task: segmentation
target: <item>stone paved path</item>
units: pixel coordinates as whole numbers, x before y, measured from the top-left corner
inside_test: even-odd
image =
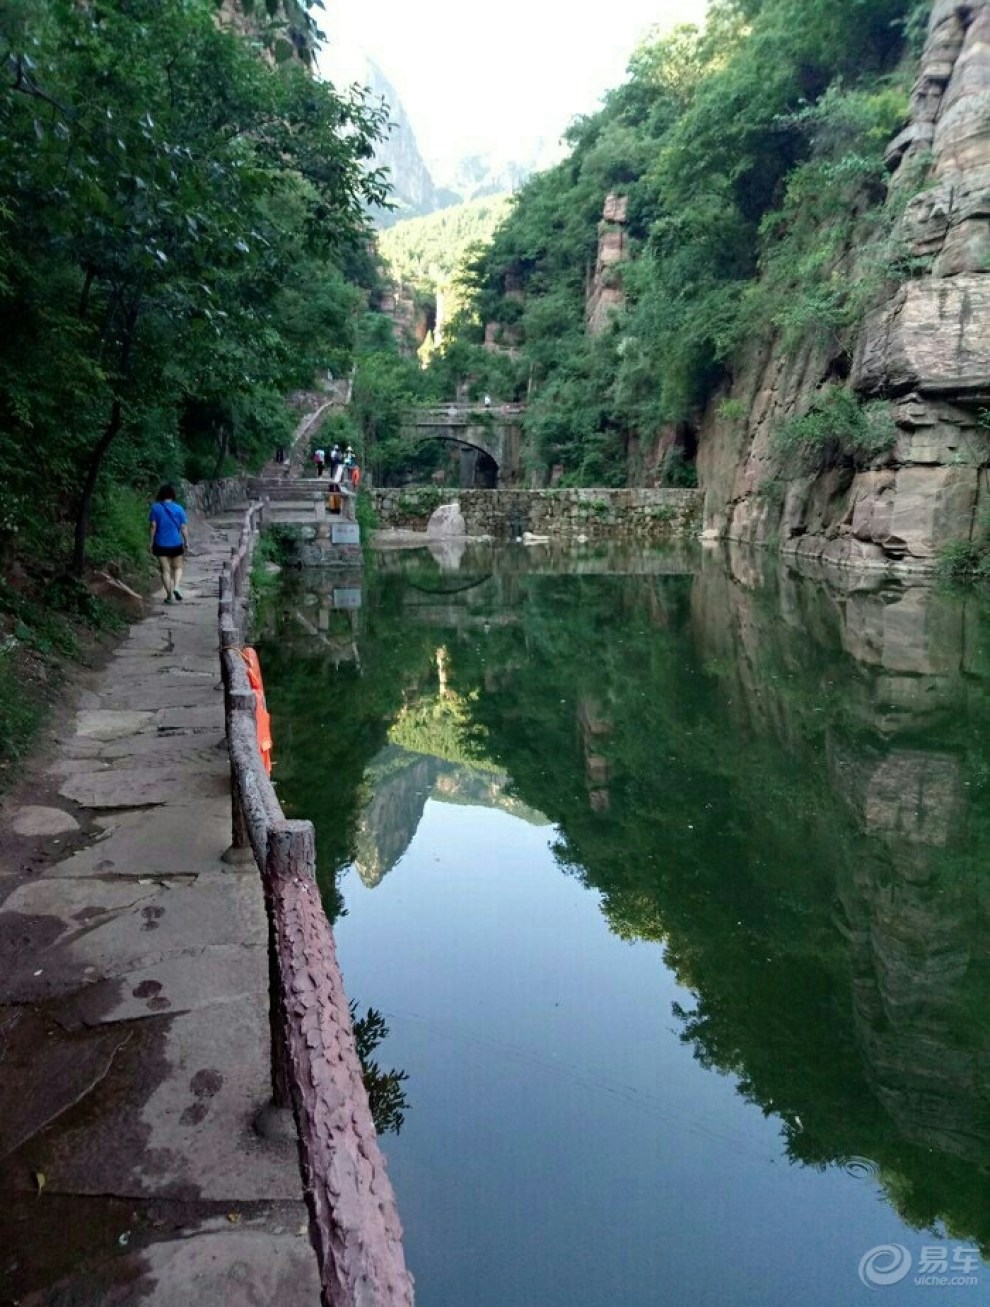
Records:
[[[0,1303],[59,1305],[139,1303],[162,1307],[318,1304],[319,1290],[294,1142],[266,1143],[253,1132],[252,1119],[269,1098],[266,925],[259,877],[253,866],[232,868],[219,860],[230,840],[229,781],[216,647],[216,577],[240,526],[234,518],[195,524],[182,605],[153,602],[148,618],[133,627],[93,689],[85,693],[48,773],[52,791],[40,802],[7,807],[2,818],[21,839],[27,859],[2,869],[0,919]]]

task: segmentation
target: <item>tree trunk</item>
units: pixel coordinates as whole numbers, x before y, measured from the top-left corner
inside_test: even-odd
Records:
[[[120,431],[123,420],[123,410],[120,388],[125,385],[129,376],[136,331],[142,300],[140,285],[135,292],[129,307],[124,327],[120,358],[120,380],[112,404],[109,420],[89,459],[75,523],[74,544],[71,570],[74,575],[81,576],[85,566],[86,544],[94,492],[103,460],[111,445]]]
[[[78,308],[78,316],[80,320],[84,320],[87,315],[90,294],[95,274],[93,268],[89,266],[86,270]]]
[[[217,481],[220,477],[221,471],[228,452],[230,431],[226,423],[223,423],[220,429],[217,458],[213,473],[212,479]]]
[[[114,399],[109,420],[100,439],[92,452],[87,469],[75,525],[72,571],[74,575],[81,576],[85,566],[85,553],[93,496],[101,465],[105,456],[122,425],[122,405],[119,396]]]

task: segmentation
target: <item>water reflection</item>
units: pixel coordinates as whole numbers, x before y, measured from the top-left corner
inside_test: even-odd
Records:
[[[990,765],[986,621],[980,603],[947,598],[926,586],[902,587],[770,568],[762,559],[731,551],[728,569],[706,565],[693,592],[692,623],[704,655],[716,662],[723,703],[743,735],[772,747],[795,774],[788,796],[775,795],[810,853],[785,892],[802,917],[787,953],[823,974],[819,1019],[798,1000],[811,989],[802,979],[789,1003],[789,1038],[802,1048],[828,1028],[837,1062],[802,1087],[803,1069],[782,1084],[778,1068],[759,1069],[759,1056],[747,1053],[747,1088],[760,1102],[804,1123],[790,1141],[795,1156],[812,1163],[870,1158],[904,1218],[921,1227],[942,1218],[952,1232],[987,1243],[990,1233],[986,1170],[990,1162],[990,1050],[987,861],[990,845],[986,803]],[[714,1062],[725,1066],[711,1000],[704,991],[689,1031]]]
[[[359,815],[354,865],[364,885],[373,889],[400,861],[414,839],[428,801],[502,810],[537,825],[545,825],[547,820],[511,794],[509,775],[481,767],[457,764],[435,754],[412,751],[391,744],[378,753],[367,768],[366,781],[371,793]]]
[[[353,862],[366,885],[377,885],[404,858],[430,800],[499,810],[555,825],[558,864],[598,893],[611,930],[625,939],[655,941],[690,999],[676,1006],[677,1031],[702,1065],[731,1074],[740,1094],[778,1121],[788,1156],[806,1167],[835,1167],[878,1183],[906,1223],[990,1248],[990,931],[990,809],[990,652],[984,608],[930,589],[774,565],[765,556],[734,549],[619,559],[597,552],[572,565],[547,549],[445,558],[389,558],[367,576],[361,612],[337,610],[312,580],[280,594],[269,610],[265,664],[278,729],[279,779],[288,807],[316,817],[327,900],[340,909],[338,871]]]

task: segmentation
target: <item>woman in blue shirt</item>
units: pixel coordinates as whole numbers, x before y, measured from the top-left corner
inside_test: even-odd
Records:
[[[158,560],[163,586],[165,590],[165,604],[171,604],[173,597],[182,602],[183,596],[179,588],[183,570],[183,556],[188,543],[186,511],[175,500],[175,491],[173,485],[165,484],[159,490],[150,512],[150,534],[151,552]]]

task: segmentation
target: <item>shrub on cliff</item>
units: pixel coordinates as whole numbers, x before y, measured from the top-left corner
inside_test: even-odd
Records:
[[[898,431],[885,401],[862,402],[852,391],[841,385],[833,384],[822,388],[806,412],[781,424],[773,433],[772,446],[785,461],[792,461],[809,471],[821,471],[844,463],[858,467],[867,466],[892,449]]]

